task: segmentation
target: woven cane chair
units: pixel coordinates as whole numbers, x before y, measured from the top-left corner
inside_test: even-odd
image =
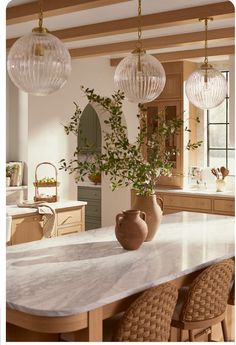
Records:
[[[172,320],[171,325],[172,326],[180,329],[180,341],[182,341],[182,330],[188,330],[189,336],[189,341],[194,341],[193,330],[200,329],[208,329],[208,341],[212,341],[211,335],[212,331],[211,327],[217,323],[221,322],[224,341],[228,341],[227,331],[225,318],[227,303],[229,296],[229,291],[231,284],[234,271],[234,261],[230,259],[210,266],[198,275],[192,283],[189,288],[181,288],[179,292],[179,296]]]
[[[175,305],[177,300],[178,292],[177,288],[174,285],[167,283],[147,290],[143,293],[134,301],[116,324],[116,329],[111,339],[112,341],[121,342],[141,342],[168,341],[170,334],[170,325]]]
[[[234,306],[235,304],[235,281],[234,279],[230,292],[228,302],[228,304]]]

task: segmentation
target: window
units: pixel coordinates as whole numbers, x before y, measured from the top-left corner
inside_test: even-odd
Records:
[[[230,171],[230,175],[235,175],[234,160],[234,151],[235,153],[234,143],[231,142],[232,140],[229,135],[230,131],[229,114],[229,100],[230,94],[228,89],[227,95],[224,101],[218,107],[208,110],[207,111],[207,166],[214,167],[226,166]],[[225,77],[229,86],[229,71],[223,71],[222,73]]]

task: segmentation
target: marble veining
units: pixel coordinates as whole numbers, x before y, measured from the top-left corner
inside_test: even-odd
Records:
[[[116,240],[113,227],[109,227],[61,237],[7,247],[7,303],[8,307],[32,314],[46,316],[63,316],[76,314],[90,310],[138,292],[155,285],[165,282],[207,266],[222,259],[234,256],[234,217],[186,212],[164,215],[162,223],[153,241],[144,243],[137,251],[125,251]]]

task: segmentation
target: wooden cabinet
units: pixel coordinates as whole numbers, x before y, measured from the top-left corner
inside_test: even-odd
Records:
[[[96,112],[93,107],[89,104],[85,107],[85,108],[82,114],[80,122],[80,126],[79,128],[81,132],[78,136],[78,146],[80,149],[82,154],[83,153],[88,154],[94,152],[101,152],[101,128],[100,124],[99,119]]]
[[[15,218],[12,219],[11,236],[10,244],[14,245],[17,244],[29,242],[39,240],[43,238],[42,220],[42,216],[37,214],[35,215],[27,215],[23,217]]]
[[[97,187],[89,187],[79,186],[78,189],[78,199],[82,201],[86,201],[87,202],[85,219],[85,230],[95,229],[96,228],[100,228],[101,226],[101,188]]]
[[[166,139],[165,144],[165,148],[170,151],[173,150],[179,151],[181,153],[172,156],[171,158],[173,165],[172,177],[163,176],[159,178],[159,183],[157,184],[172,186],[182,186],[182,177],[179,172],[183,171],[183,154],[181,154],[183,151],[183,132],[181,128],[179,135],[171,135]],[[178,100],[173,100],[171,101],[154,101],[148,105],[147,110],[147,119],[148,133],[154,133],[157,127],[158,127],[158,123],[154,120],[157,113],[164,117],[166,121],[170,120],[174,120],[181,117],[181,102]],[[148,151],[147,154],[148,157]]]
[[[12,245],[34,241],[43,239],[43,226],[42,215],[38,214],[25,214],[27,215],[12,216],[11,236],[10,243],[7,245]],[[77,207],[64,208],[55,210],[55,218],[54,229],[52,237],[75,233],[85,230],[85,206],[75,206]]]
[[[175,212],[185,211],[205,213],[209,213],[227,215],[233,216],[235,214],[234,210],[235,206],[235,202],[234,197],[220,197],[212,195],[208,195],[190,194],[179,192],[180,193],[175,192],[171,193],[171,192],[158,191],[157,194],[163,199],[164,205],[164,214],[177,213]]]
[[[81,206],[79,207],[59,209],[56,210],[56,223],[57,221],[56,230],[56,235],[59,236],[78,232],[86,230],[85,229],[85,206]]]
[[[150,103],[146,104],[147,110],[147,121],[148,133],[153,133],[158,126],[158,124],[154,118],[157,113],[161,116],[168,120],[179,118],[185,121],[183,126],[191,129],[196,126],[189,121],[191,111],[191,117],[194,117],[195,112],[195,108],[187,102],[184,96],[184,82],[196,67],[196,65],[190,62],[178,61],[180,62],[172,62],[163,64],[166,74],[166,83],[163,91],[157,99]],[[170,177],[161,176],[158,181],[158,185],[176,187],[183,187],[184,168],[186,170],[184,166],[184,142],[187,142],[191,138],[194,142],[195,128],[192,134],[192,132],[188,132],[184,133],[182,128],[179,134],[171,136],[166,140],[165,145],[166,149],[174,149],[178,151],[178,154],[172,157],[173,163],[173,169],[172,176]],[[187,120],[184,111],[188,111]],[[192,164],[191,158],[190,160]]]
[[[214,213],[222,214],[226,214],[233,215],[235,214],[235,202],[233,199],[229,200],[221,199],[217,198],[213,200],[213,209]]]

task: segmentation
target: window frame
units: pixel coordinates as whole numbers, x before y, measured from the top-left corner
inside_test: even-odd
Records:
[[[207,109],[207,166],[210,166],[210,152],[215,151],[223,151],[225,152],[225,156],[226,168],[228,168],[229,158],[229,151],[235,151],[235,144],[233,148],[229,147],[229,124],[230,126],[229,119],[229,106],[230,94],[229,96],[230,91],[228,91],[224,102],[226,102],[225,117],[225,122],[210,122],[210,109]],[[211,147],[210,144],[210,127],[213,125],[225,125],[225,136],[226,134],[225,141],[225,147],[218,148],[216,147]],[[224,70],[220,72],[225,75],[225,77],[228,85],[230,74],[229,70]]]

